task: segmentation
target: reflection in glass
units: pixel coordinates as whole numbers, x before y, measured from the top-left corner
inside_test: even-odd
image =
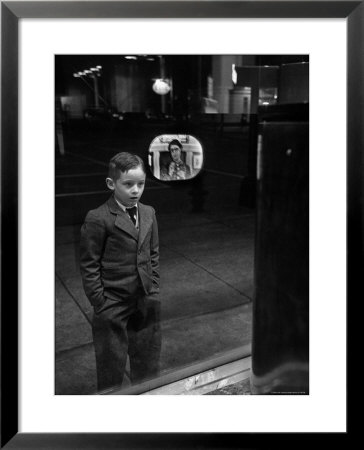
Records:
[[[262,181],[257,179],[257,153],[263,149],[257,146],[259,130],[259,105],[267,113],[264,103],[278,106],[309,102],[309,55],[102,55],[58,55],[55,59],[55,91],[62,104],[56,116],[57,137],[55,151],[55,260],[56,270],[55,309],[55,395],[85,395],[102,393],[126,395],[149,391],[156,387],[189,377],[183,385],[184,393],[196,395],[203,382],[202,372],[207,370],[209,389],[216,385],[219,366],[246,357],[251,345],[253,297],[259,300],[254,306],[255,313],[264,306],[256,289],[256,192]],[[145,202],[155,209],[159,226],[161,289],[158,299],[147,298],[144,306],[132,302],[115,306],[116,318],[127,338],[128,349],[117,343],[121,333],[116,332],[105,354],[107,367],[100,376],[97,372],[95,356],[103,358],[98,342],[106,338],[102,322],[111,316],[112,299],[107,299],[97,310],[98,341],[92,333],[94,310],[81,287],[82,282],[79,271],[80,247],[80,230],[87,212],[105,202],[110,194],[106,189],[104,168],[108,155],[122,151],[135,153],[143,159],[147,152],[149,169],[144,194]],[[291,167],[296,148],[289,144],[281,162],[266,148],[270,161],[267,167],[286,182],[297,180],[294,172],[281,170],[286,163]],[[264,341],[267,333],[263,330],[261,347],[254,343],[254,349],[262,350],[255,363],[280,363],[282,346],[277,353],[268,351]],[[72,75],[86,68],[97,68],[96,64],[102,64],[102,75],[95,87]],[[272,335],[287,339],[295,329],[303,330],[302,320],[281,321],[279,331]],[[151,88],[157,77],[169,83],[171,89],[164,96]],[[273,317],[265,316],[255,328],[255,334],[268,323],[271,327]],[[276,280],[275,268],[261,273],[270,283]],[[264,233],[269,244],[277,243],[276,233]],[[123,376],[121,390],[119,380],[112,377],[114,366]],[[280,145],[292,133],[276,133]],[[121,235],[126,231],[117,227],[120,217],[115,216],[115,232]],[[276,202],[274,206],[288,211],[285,203]],[[294,303],[288,295],[289,311],[294,312]],[[121,266],[115,272],[117,276],[125,277]],[[277,181],[271,179],[276,193]],[[142,263],[151,264],[147,257]]]
[[[259,91],[259,106],[264,105],[270,105],[277,104],[278,92],[277,88],[260,88]]]
[[[155,138],[150,145],[148,162],[154,177],[163,181],[168,181],[187,180],[195,177],[201,170],[203,163],[203,151],[200,142],[192,136],[188,135],[160,135]]]

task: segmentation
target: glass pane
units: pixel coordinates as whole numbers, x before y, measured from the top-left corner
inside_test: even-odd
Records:
[[[149,389],[153,381],[155,386],[236,360],[250,353],[252,329],[252,301],[254,293],[254,260],[258,122],[258,108],[275,103],[308,102],[307,57],[300,55],[111,55],[65,55],[56,57],[56,143],[55,154],[56,194],[56,300],[56,394],[130,393],[133,388]],[[296,74],[295,63],[299,63],[299,78]],[[135,204],[137,209],[127,209]]]

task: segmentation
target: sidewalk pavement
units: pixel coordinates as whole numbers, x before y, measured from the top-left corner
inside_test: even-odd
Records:
[[[223,216],[218,212],[190,214],[167,213],[158,215],[160,240],[161,302],[162,306],[161,319],[162,336],[161,375],[210,359],[250,343],[251,337],[251,301],[253,293],[253,275],[254,217],[251,212],[236,209]],[[95,361],[90,322],[92,315],[92,309],[83,291],[79,270],[79,258],[78,253],[80,225],[56,226],[56,375],[56,394],[75,394],[84,395],[96,393]],[[235,386],[214,392],[224,395],[248,393],[247,383]]]

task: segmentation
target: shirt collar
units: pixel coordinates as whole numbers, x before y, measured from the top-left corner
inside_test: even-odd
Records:
[[[127,207],[121,203],[115,198],[117,197],[114,197],[115,200],[119,207],[125,212],[126,212]],[[137,207],[138,207],[138,204],[134,205]]]

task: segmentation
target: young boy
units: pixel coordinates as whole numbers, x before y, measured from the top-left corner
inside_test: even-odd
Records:
[[[157,295],[159,291],[159,244],[157,223],[154,209],[139,202],[144,190],[146,174],[143,160],[136,155],[124,152],[114,156],[110,161],[106,184],[113,193],[105,203],[96,209],[89,211],[81,230],[80,255],[80,267],[85,292],[94,309],[92,326],[96,360],[98,389],[102,390],[122,384],[128,352],[130,361],[131,381],[138,381],[145,374],[137,373],[141,366],[148,371],[149,376],[156,375],[160,350],[159,317],[159,303]],[[140,345],[137,331],[145,327],[150,318],[156,323],[149,327],[152,335]]]

